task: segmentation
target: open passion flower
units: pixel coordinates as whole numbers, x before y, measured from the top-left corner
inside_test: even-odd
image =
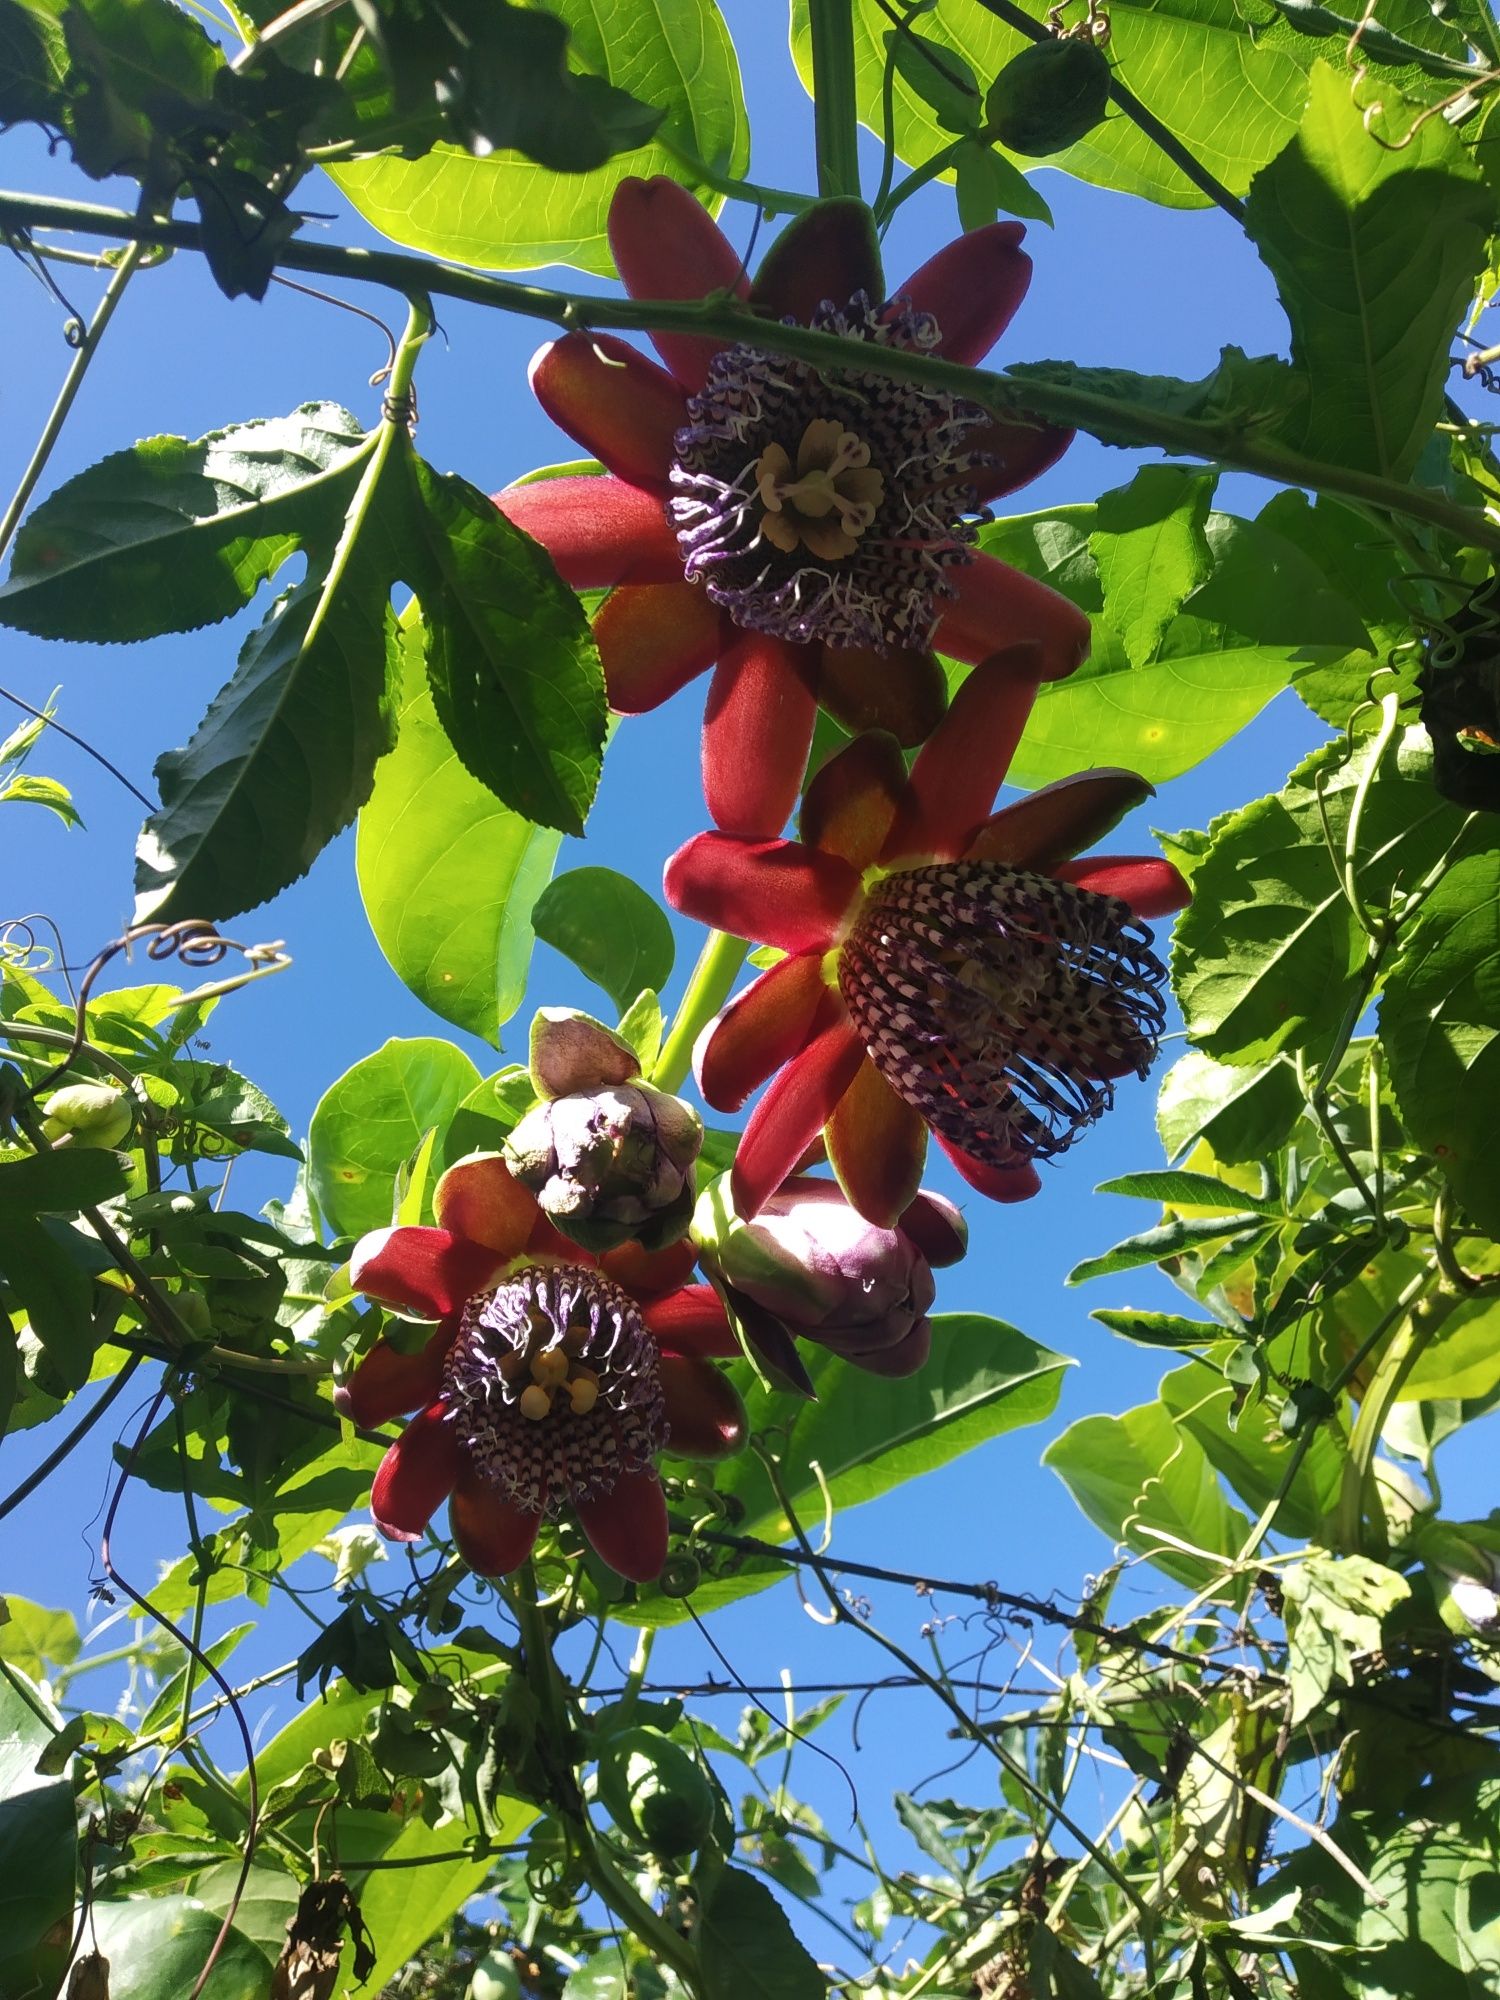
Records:
[[[806,789],[798,842],[700,834],[667,863],[666,897],[678,911],[788,953],[731,1003],[699,1041],[699,1086],[710,1105],[732,1111],[767,1077],[779,1072],[748,1120],[731,1182],[739,1213],[754,1216],[822,1130],[831,1162],[851,1202],[866,1218],[889,1228],[916,1197],[929,1129],[969,1184],[997,1200],[1022,1200],[1040,1187],[1033,1161],[1058,1155],[1112,1103],[1114,1079],[1149,1068],[1163,1023],[1163,969],[1140,918],[1165,914],[1187,901],[1186,883],[1170,863],[1153,856],[1072,857],[1152,790],[1132,773],[1101,769],[1050,785],[993,814],[989,810],[1027,718],[1040,666],[1028,647],[975,668],[908,774],[895,737],[868,731],[831,758]]]
[[[923,742],[943,711],[944,679],[932,648],[976,663],[1021,638],[1035,642],[1041,674],[1066,676],[1087,652],[1089,623],[1067,599],[974,548],[974,510],[1028,482],[1057,459],[1072,434],[1041,422],[999,421],[963,398],[850,366],[835,373],[757,348],[675,333],[654,336],[665,370],[620,339],[577,332],[544,348],[533,365],[532,384],[546,411],[606,467],[606,476],[568,475],[520,483],[495,496],[505,514],[541,542],[573,586],[612,588],[594,623],[611,703],[621,713],[648,711],[716,662],[703,729],[703,779],[710,815],[721,829],[752,836],[780,832],[798,796],[819,701],[851,729],[886,727],[907,745]],[[809,325],[866,345],[975,364],[1001,335],[1024,296],[1031,275],[1019,223],[993,223],[949,244],[887,299],[869,210],[852,199],[821,202],[787,225],[749,286],[739,256],[696,200],[674,181],[626,179],[613,197],[608,228],[618,270],[632,297],[679,300],[728,293],[774,320]]]
[[[421,1349],[407,1354],[383,1339],[364,1358],[335,1398],[344,1413],[369,1426],[416,1410],[377,1470],[370,1503],[377,1526],[390,1540],[415,1541],[446,1498],[453,1536],[466,1563],[485,1575],[507,1574],[528,1559],[543,1519],[570,1508],[596,1553],[621,1576],[645,1583],[660,1573],[667,1551],[667,1513],[654,1459],[664,1447],[679,1456],[712,1459],[730,1455],[745,1442],[746,1418],[737,1391],[711,1358],[740,1352],[718,1298],[709,1286],[689,1283],[695,1255],[686,1242],[652,1254],[629,1244],[596,1260],[558,1235],[497,1155],[473,1155],[448,1170],[435,1190],[436,1227],[400,1226],[370,1233],[357,1245],[350,1265],[354,1287],[386,1305],[439,1323]]]

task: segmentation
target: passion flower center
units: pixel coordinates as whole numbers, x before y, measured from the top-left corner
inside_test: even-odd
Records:
[[[892,1088],[944,1139],[994,1167],[1060,1154],[1113,1103],[1113,1080],[1149,1069],[1163,1028],[1165,968],[1150,948],[1151,934],[1122,901],[998,862],[941,862],[894,873],[877,882],[838,958],[839,988],[872,1059]]]
[[[470,1300],[445,1365],[442,1396],[476,1469],[510,1502],[526,1511],[555,1513],[569,1502],[607,1494],[624,1475],[647,1467],[668,1437],[656,1346],[630,1296],[593,1267],[572,1264],[529,1267],[493,1291]]]
[[[792,640],[882,650],[928,646],[944,601],[955,594],[946,572],[971,559],[977,473],[994,459],[974,446],[973,433],[989,420],[978,406],[852,367],[835,373],[738,345],[715,354],[704,390],[688,402],[689,423],[676,434],[670,508],[688,580],[702,584],[737,624]],[[812,326],[859,341],[919,353],[933,350],[941,338],[933,318],[899,304],[878,308],[860,293],[843,308],[826,301],[813,316]]]

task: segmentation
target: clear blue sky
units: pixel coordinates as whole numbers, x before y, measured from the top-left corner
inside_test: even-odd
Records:
[[[1086,1316],[1093,1305],[1151,1303],[1147,1280],[1067,1293],[1061,1279],[1079,1257],[1146,1223],[1142,1206],[1090,1193],[1107,1175],[1158,1163],[1152,1085],[1124,1085],[1116,1113],[1048,1176],[1040,1199],[1008,1212],[965,1199],[974,1235],[967,1263],[943,1275],[940,1308],[991,1311],[1082,1362],[1066,1379],[1059,1415],[839,1521],[834,1550],[861,1559],[1073,1598],[1110,1552],[1037,1456],[1067,1420],[1149,1398],[1162,1369],[1150,1354],[1114,1339]],[[1223,213],[1162,211],[1043,173],[1057,228],[1030,225],[1033,290],[999,353],[1004,360],[1052,357],[1194,377],[1210,371],[1225,341],[1254,353],[1285,349],[1286,329],[1267,273]],[[201,432],[326,396],[373,421],[378,395],[365,380],[385,356],[375,330],[275,287],[264,306],[224,301],[195,259],[183,254],[136,282],[103,347],[43,488],[143,434]],[[298,1132],[327,1083],[390,1035],[445,1033],[385,967],[361,915],[349,835],[323,855],[306,881],[232,927],[239,937],[286,937],[296,969],[223,1003],[211,1025],[212,1048],[268,1089]],[[0,633],[0,679],[37,702],[61,682],[60,713],[148,789],[154,755],[183,742],[232,667],[239,629],[224,627],[139,648],[63,647]],[[536,327],[451,303],[441,313],[449,345],[433,344],[422,361],[420,448],[433,463],[493,489],[534,465],[577,454],[534,407],[524,383]],[[58,918],[73,962],[83,962],[129,919],[136,803],[79,752],[55,739],[33,761],[71,785],[89,831],[69,834],[43,814],[8,810],[0,862],[0,917],[42,909]],[[586,843],[569,844],[560,866],[601,859],[657,889],[663,857],[705,822],[695,783],[701,686],[618,732]],[[26,1507],[9,1535],[0,1588],[82,1610],[105,1466],[102,1446]],[[754,139],[751,175],[788,186],[811,184],[811,111],[787,58],[782,14],[763,0],[722,0],[741,50]],[[68,362],[59,311],[13,258],[0,263],[0,322],[8,329],[0,401],[0,481],[9,492]],[[1217,758],[1162,790],[1141,825],[1188,826],[1275,786],[1322,729],[1288,693]],[[804,1681],[884,1672],[874,1648],[810,1624],[788,1584],[718,1619],[713,1632],[744,1679],[774,1681],[783,1665]],[[868,1806],[948,1759],[934,1705],[902,1693],[871,1706],[853,1767]],[[1127,479],[1138,457],[1084,440],[1015,503],[1018,509],[1086,499]],[[957,229],[950,191],[934,186],[903,209],[886,245],[887,274],[899,278]],[[137,1577],[181,1547],[179,1510],[141,1488],[125,1505],[120,1538]],[[5,186],[89,195],[33,134],[14,132],[0,148]],[[510,1029],[509,1052],[521,1052],[531,1004],[599,1004],[568,964],[540,948],[527,1008]],[[692,1631],[662,1641],[656,1665],[694,1679],[718,1667]],[[1471,1449],[1448,1490],[1450,1512],[1484,1511],[1482,1453]],[[878,1608],[886,1629],[910,1642],[931,1607],[886,1590]],[[810,1757],[798,1766],[837,1829],[847,1815],[840,1781]],[[245,1657],[248,1671],[303,1644],[278,1613]],[[329,186],[304,192],[344,241],[368,236]],[[5,1444],[6,1488],[48,1442],[37,1432]],[[1218,504],[1252,512],[1262,502],[1255,481],[1224,480]],[[276,1173],[241,1169],[237,1200],[275,1191]],[[61,270],[63,286],[87,310],[90,274]],[[992,1781],[974,1768],[954,1782],[982,1800]],[[752,213],[731,208],[725,226],[743,243]],[[697,946],[682,926],[678,980]],[[274,1728],[292,1711],[289,1691],[275,1702]],[[1150,1585],[1126,1580],[1118,1610]],[[730,1728],[736,1703],[714,1708]]]

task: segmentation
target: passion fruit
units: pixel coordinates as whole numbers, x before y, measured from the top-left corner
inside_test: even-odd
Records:
[[[1008,151],[1026,156],[1052,156],[1077,142],[1102,121],[1107,110],[1112,72],[1105,56],[1092,42],[1074,38],[1048,39],[1024,48],[1001,69],[986,97],[986,121],[998,142]]]

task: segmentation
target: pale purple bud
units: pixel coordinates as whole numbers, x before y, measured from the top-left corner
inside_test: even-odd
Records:
[[[749,1222],[736,1216],[726,1182],[717,1182],[700,1198],[692,1235],[705,1269],[736,1294],[773,1315],[790,1333],[816,1342],[865,1369],[888,1375],[907,1375],[923,1365],[931,1343],[927,1314],[936,1294],[931,1265],[955,1261],[966,1248],[966,1230],[958,1211],[940,1197],[922,1193],[895,1228],[878,1227],[860,1216],[833,1181],[801,1175],[788,1181]]]

